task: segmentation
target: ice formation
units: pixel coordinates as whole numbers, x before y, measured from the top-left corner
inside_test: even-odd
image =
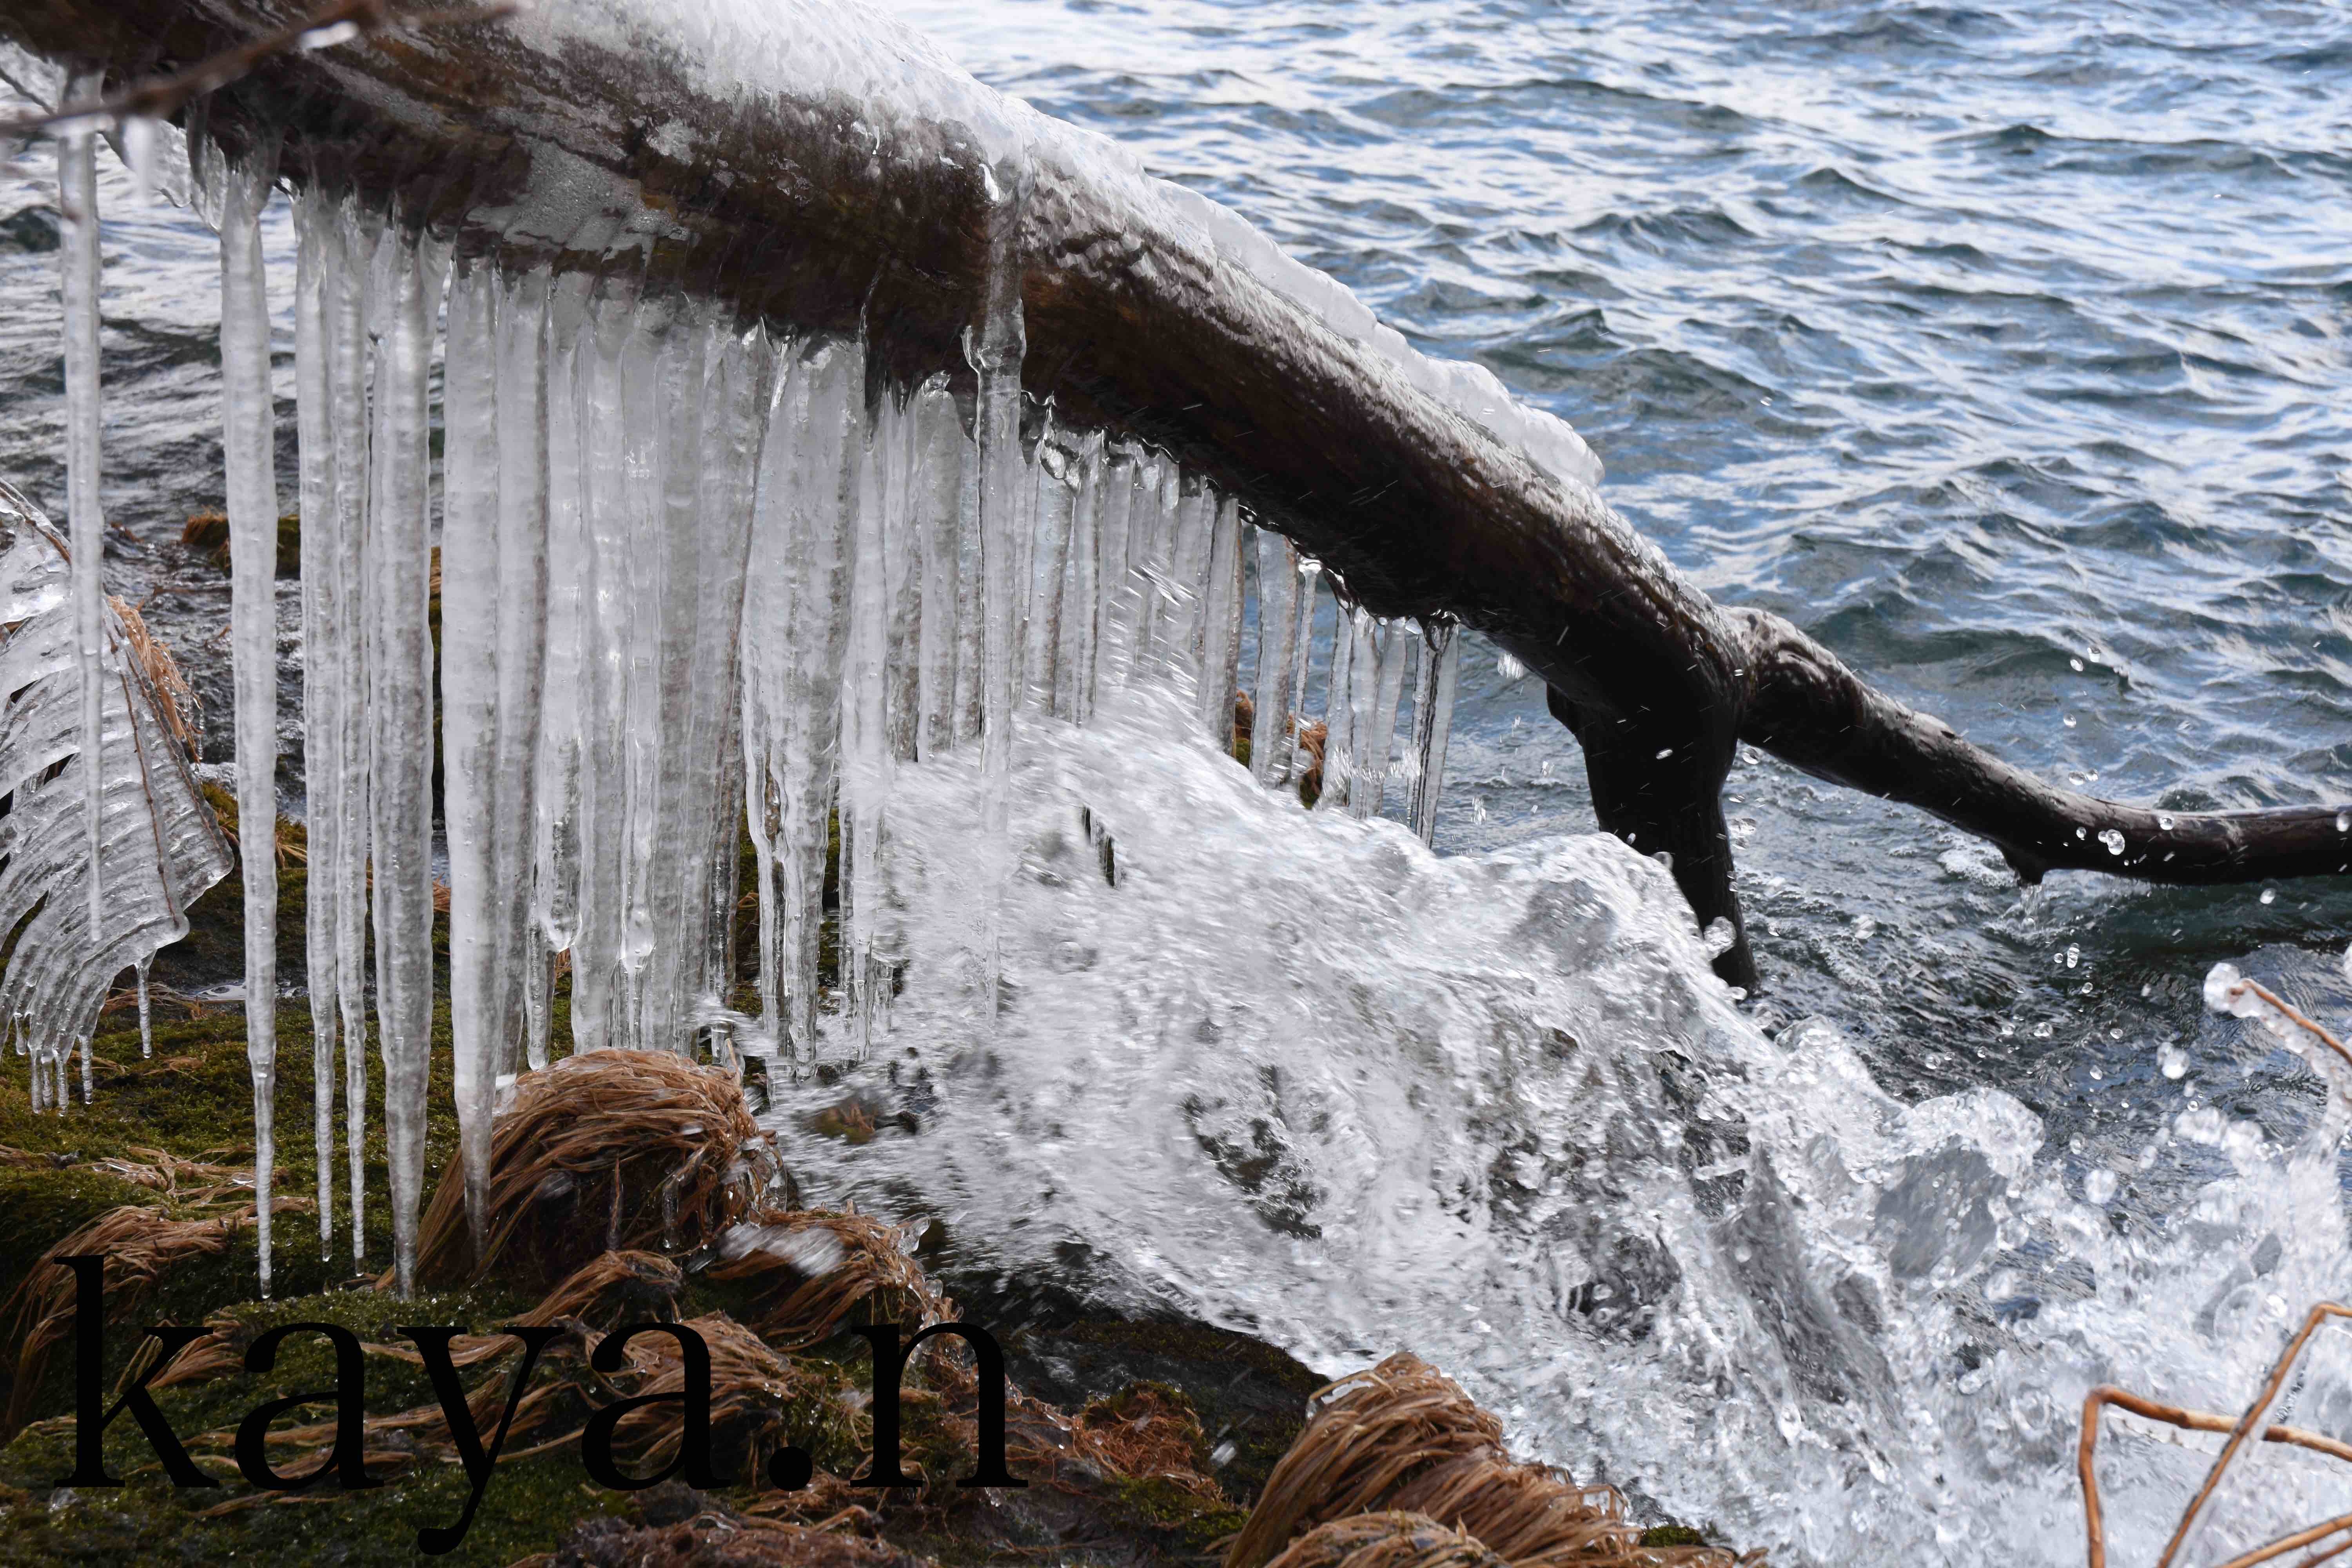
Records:
[[[1024,392],[1022,217],[1042,166],[1098,161],[1127,200],[1175,206],[1203,238],[1494,427],[1526,426],[1544,460],[1596,479],[1580,442],[1479,382],[1412,355],[1327,279],[1286,261],[1239,224],[928,58],[851,82],[887,26],[836,60],[837,77],[892,112],[960,112],[992,162],[989,281],[960,362],[900,383],[862,340],[736,314],[646,279],[630,226],[586,268],[514,261],[303,180],[294,161],[295,277],[265,277],[255,228],[274,170],[252,146],[234,164],[201,132],[190,153],[199,205],[220,234],[239,804],[247,829],[247,990],[259,1194],[266,1215],[275,1154],[274,923],[276,496],[268,297],[294,300],[309,875],[307,952],[321,1246],[333,1244],[339,1078],[352,1256],[362,1258],[369,997],[383,1065],[395,1279],[405,1289],[413,1265],[435,1001],[436,848],[446,851],[455,1100],[471,1213],[478,1215],[499,1083],[548,1060],[568,970],[570,1047],[773,1054],[796,1072],[886,1035],[908,956],[886,852],[903,773],[970,748],[982,779],[982,858],[961,964],[983,995],[995,994],[1012,775],[1034,736],[1091,722],[1132,685],[1173,688],[1206,745],[1234,749],[1239,694],[1255,691],[1252,768],[1268,788],[1293,783],[1318,602],[1336,600],[1339,650],[1324,697],[1323,808],[1367,817],[1395,803],[1428,836],[1443,761],[1448,630],[1377,622],[1330,576],[1180,461],[1113,431],[1074,427]],[[96,519],[95,247],[67,246],[73,517]],[[758,1021],[729,1010],[735,913],[748,890],[758,906]],[[789,55],[791,31],[719,8],[665,25],[745,26]],[[567,15],[561,28],[651,25],[625,5]],[[63,142],[67,207],[88,175],[88,136]],[[1396,758],[1397,707],[1419,662],[1414,741]],[[437,843],[433,773],[436,677],[443,777]],[[868,25],[814,6],[825,30]],[[755,886],[738,885],[747,832]],[[528,205],[472,222],[519,224]]]

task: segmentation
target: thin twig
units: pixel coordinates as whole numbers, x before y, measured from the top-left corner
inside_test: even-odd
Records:
[[[98,119],[170,118],[194,99],[241,78],[264,60],[278,55],[325,48],[380,31],[394,25],[425,26],[494,20],[520,10],[520,0],[500,0],[488,5],[441,9],[396,19],[388,14],[387,0],[339,0],[307,17],[246,44],[208,58],[170,77],[152,79],[100,98],[80,100],[48,111],[0,121],[0,135],[16,135],[62,122]]]

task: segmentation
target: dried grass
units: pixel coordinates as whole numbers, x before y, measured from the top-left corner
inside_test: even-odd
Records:
[[[1091,1400],[1069,1425],[1070,1447],[1099,1468],[1125,1478],[1162,1480],[1204,1501],[1224,1503],[1227,1499],[1214,1479],[1200,1471],[1199,1458],[1208,1447],[1198,1416],[1181,1396],[1152,1384],[1137,1384],[1117,1395]]]
[[[201,703],[166,647],[152,635],[138,609],[116,595],[108,599],[121,621],[128,647],[153,691],[162,699],[161,710],[164,723],[192,762],[200,762],[202,739]]]
[[[1297,1540],[1274,1561],[1278,1568],[1503,1568],[1503,1559],[1474,1537],[1445,1526],[1425,1515],[1402,1510],[1354,1515],[1326,1523]]]
[[[420,1226],[418,1279],[434,1285],[478,1280],[496,1269],[507,1280],[547,1286],[607,1250],[692,1250],[715,1240],[743,1217],[772,1175],[772,1151],[753,1122],[733,1075],[665,1053],[611,1050],[575,1056],[522,1078],[511,1106],[498,1118],[493,1131],[484,1255],[476,1258],[467,1232],[462,1170],[454,1163],[445,1173]]]
[[[0,1441],[19,1430],[52,1351],[70,1333],[76,1305],[76,1276],[55,1263],[59,1258],[95,1255],[104,1258],[102,1279],[110,1321],[127,1319],[167,1269],[191,1258],[225,1251],[256,1215],[250,1205],[240,1210],[215,1217],[178,1219],[161,1208],[127,1206],[111,1210],[53,1245],[29,1269],[0,1313],[8,1342],[18,1345],[9,1406],[0,1423]],[[285,1196],[273,1202],[273,1212],[308,1210],[306,1200]]]
[[[766,1521],[756,1516],[706,1514],[664,1527],[637,1527],[610,1517],[584,1520],[569,1531],[554,1552],[534,1562],[543,1568],[924,1568],[929,1562],[887,1544],[828,1529]]]
[[[764,1292],[752,1324],[763,1337],[789,1352],[823,1342],[854,1322],[921,1323],[952,1319],[955,1307],[937,1291],[913,1257],[908,1234],[899,1226],[856,1213],[803,1212],[759,1214],[729,1230],[719,1243],[719,1259],[708,1272],[718,1280],[759,1282]]]
[[[1272,1472],[1251,1519],[1228,1547],[1223,1568],[1263,1568],[1304,1531],[1355,1515],[1402,1509],[1465,1531],[1518,1568],[1727,1568],[1739,1559],[1718,1548],[1643,1546],[1643,1529],[1627,1521],[1622,1497],[1611,1487],[1582,1487],[1548,1466],[1517,1464],[1504,1452],[1502,1425],[1449,1380],[1411,1354],[1399,1353],[1368,1373],[1330,1384],[1313,1398],[1310,1422]]]

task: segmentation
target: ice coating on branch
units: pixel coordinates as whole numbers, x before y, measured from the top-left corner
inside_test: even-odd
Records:
[[[1165,232],[1291,300],[1325,329],[1388,365],[1403,382],[1510,445],[1559,479],[1589,488],[1601,482],[1601,463],[1565,420],[1519,403],[1485,366],[1422,355],[1336,279],[1293,258],[1235,213],[1196,193],[1149,174],[1133,153],[1099,133],[1056,121],[979,83],[917,30],[869,6],[833,0],[585,0],[574,5],[533,7],[509,23],[530,46],[552,53],[584,45],[625,54],[654,46],[682,63],[707,93],[722,101],[784,94],[847,99],[875,136],[893,142],[919,124],[958,128],[977,159],[998,174],[1008,161],[1025,164],[1042,185],[1081,183],[1102,198],[1117,228],[1129,233]]]
[[[52,897],[58,888],[77,889],[89,864],[85,803],[92,790],[90,755],[81,743],[80,677],[67,542],[27,500],[0,482],[0,687],[14,694],[0,716],[0,789],[10,807],[0,818],[0,928],[16,932],[0,990],[0,1018],[8,1019],[18,1050],[29,1056],[37,1105],[62,1110],[66,1058],[90,1033],[112,979],[187,932],[187,906],[233,868],[231,853],[163,717],[163,699],[151,686],[114,613],[107,611],[100,684],[104,766],[94,780],[100,808],[100,872],[106,889],[105,923],[93,942],[83,900]]]
[[[268,167],[236,163],[218,170],[224,451],[232,572],[231,634],[243,900],[247,1050],[253,1084],[256,1223],[261,1294],[268,1296],[271,1279],[271,1213],[275,1161],[277,873],[276,864],[277,668],[276,592],[278,525],[269,312],[258,221],[271,187]]]

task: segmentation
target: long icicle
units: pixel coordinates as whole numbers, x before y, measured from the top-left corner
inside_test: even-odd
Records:
[[[952,393],[943,374],[928,380],[909,402],[917,469],[910,505],[922,562],[921,609],[919,625],[917,756],[927,762],[945,754],[955,742],[956,665],[960,631],[961,500],[968,445]]]
[[[394,234],[384,258],[375,397],[379,438],[373,448],[370,520],[372,618],[370,700],[373,763],[373,907],[378,969],[379,1047],[385,1076],[384,1121],[390,1181],[395,1289],[401,1300],[413,1297],[417,1221],[424,1175],[424,1140],[433,999],[430,767],[432,648],[429,633],[428,367],[436,301],[442,279],[444,247],[433,239]]]
[[[1409,824],[1426,845],[1433,842],[1461,654],[1460,628],[1453,620],[1443,620],[1425,626],[1417,683],[1412,752],[1412,790]]]
[[[441,739],[450,896],[449,948],[454,1093],[468,1229],[475,1258],[486,1258],[490,1138],[501,1017],[496,996],[499,932],[496,847],[503,826],[495,815],[499,646],[499,454],[497,289],[488,260],[468,260],[456,266],[447,297],[442,542]]]
[[[494,973],[501,1074],[519,1052],[533,1068],[545,1066],[544,1003],[538,994],[548,979],[532,912],[538,767],[550,596],[549,279],[533,271],[510,283],[497,314],[498,572],[495,790],[490,810],[497,844],[492,874],[499,911]]]
[[[80,742],[87,789],[88,905],[93,945],[103,939],[103,900],[100,876],[102,726],[101,692],[104,626],[103,551],[105,526],[99,485],[100,461],[100,262],[94,127],[87,122],[70,122],[60,129],[58,140],[61,285],[63,307],[68,528],[72,549],[71,577],[81,704]],[[103,78],[96,72],[74,75],[64,89],[66,102],[95,95]]]
[[[224,391],[224,444],[232,571],[232,655],[244,913],[247,1047],[254,1104],[256,1222],[261,1295],[269,1295],[272,1270],[271,1215],[275,1152],[276,1022],[276,933],[277,504],[270,329],[258,219],[270,190],[269,170],[241,163],[228,165],[222,175],[220,347]]]
[[[593,352],[587,330],[591,278],[575,272],[561,279],[551,292],[547,380],[547,628],[544,642],[541,727],[535,756],[530,924],[534,934],[525,1025],[527,1060],[543,1067],[550,1055],[556,961],[574,945],[579,917],[583,605],[589,584],[577,405],[578,361]]]
[[[1379,816],[1382,810],[1393,749],[1397,712],[1402,693],[1405,669],[1412,650],[1409,630],[1403,624],[1384,623],[1381,632],[1381,676],[1375,696],[1374,717],[1369,742],[1370,767],[1360,760],[1359,775],[1365,783],[1369,798],[1361,815],[1367,818]]]
[[[1242,528],[1238,500],[1229,496],[1218,500],[1211,536],[1202,626],[1203,642],[1202,709],[1209,735],[1220,752],[1231,752],[1234,742],[1243,615]]]
[[[296,294],[297,414],[299,462],[300,572],[303,614],[303,712],[307,838],[310,858],[306,889],[306,969],[313,1039],[313,1121],[318,1218],[322,1258],[331,1247],[333,1230],[335,1064],[340,1020],[335,917],[339,868],[343,852],[340,800],[345,769],[341,752],[342,605],[336,554],[341,542],[333,516],[336,473],[331,401],[329,297],[331,277],[343,264],[332,205],[306,188],[294,196],[298,244]]]
[[[1290,773],[1290,671],[1297,632],[1295,605],[1300,583],[1295,549],[1282,534],[1265,527],[1257,531],[1258,635],[1251,767],[1259,784],[1270,787],[1286,783]]]
[[[1002,879],[1010,870],[1011,789],[1015,716],[1021,679],[1023,584],[1017,574],[1030,494],[1021,440],[1022,366],[1025,353],[1020,229],[1032,175],[1025,163],[998,171],[995,182],[1004,189],[991,213],[989,273],[974,367],[979,378],[977,424],[982,580],[982,854],[984,858],[976,938],[982,1016],[992,1021],[998,1005],[1001,956]]]
[[[328,268],[325,316],[329,340],[330,433],[334,457],[332,511],[318,521],[333,542],[330,561],[340,606],[338,679],[339,775],[331,805],[340,824],[334,865],[310,868],[312,880],[326,880],[333,896],[333,923],[344,1083],[345,1144],[352,1219],[351,1250],[355,1273],[364,1268],[367,1103],[366,985],[371,916],[369,867],[373,839],[371,724],[367,700],[372,674],[368,508],[371,480],[370,363],[366,306],[377,237],[349,203],[338,203],[333,214],[335,264]]]

